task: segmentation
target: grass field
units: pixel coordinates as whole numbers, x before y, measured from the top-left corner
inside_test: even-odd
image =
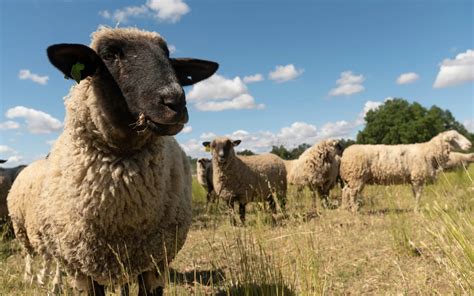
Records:
[[[357,215],[335,209],[324,209],[317,213],[307,192],[300,196],[290,188],[286,212],[278,214],[276,226],[262,204],[254,204],[248,208],[247,227],[231,227],[227,210],[221,203],[206,206],[204,190],[193,183],[194,216],[193,224],[185,245],[167,271],[169,283],[164,293],[168,295],[315,295],[362,294],[366,295],[461,294],[472,295],[474,291],[474,184],[474,165],[469,170],[442,174],[436,183],[426,187],[422,199],[422,210],[418,213],[413,213],[414,199],[409,186],[369,186],[363,191],[364,201]],[[23,263],[16,241],[4,239],[0,244],[0,295],[46,295],[48,288],[22,283]],[[330,194],[336,199],[341,194],[338,187]],[[132,292],[137,289],[133,284]]]

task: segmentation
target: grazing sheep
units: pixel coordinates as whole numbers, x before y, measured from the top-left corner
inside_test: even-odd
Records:
[[[14,181],[17,176],[26,166],[25,165],[22,165],[11,168],[0,168],[0,222],[7,223],[8,221],[7,195]],[[5,163],[5,160],[0,160],[0,163]]]
[[[198,183],[206,189],[207,193],[206,197],[208,203],[213,201],[214,199],[215,193],[213,185],[213,177],[212,160],[205,158],[201,158],[197,160],[197,179]]]
[[[341,162],[340,171],[341,176],[346,184],[343,190],[343,199],[344,207],[351,208],[355,211],[357,210],[357,198],[365,184],[380,184],[385,185],[411,183],[415,199],[415,211],[417,210],[424,183],[434,181],[439,170],[445,165],[449,158],[451,148],[458,148],[463,150],[471,148],[471,142],[456,131],[452,130],[440,133],[429,141],[424,143],[397,145],[353,145],[349,147],[344,151]]]
[[[297,186],[299,191],[306,186],[308,186],[312,192],[314,203],[316,200],[316,192],[317,192],[322,201],[327,204],[328,200],[329,192],[336,184],[337,178],[339,172],[340,156],[342,149],[338,143],[338,141],[332,140],[324,140],[307,149],[298,159],[286,161],[288,177],[287,178],[289,183]]]
[[[284,161],[274,154],[269,154],[246,156],[238,156],[235,154],[234,147],[240,144],[240,140],[233,141],[225,137],[215,138],[212,142],[203,142],[204,146],[211,149],[212,156],[213,176],[213,183],[216,194],[221,198],[225,200],[233,212],[235,202],[239,202],[239,214],[241,222],[245,224],[245,208],[247,203],[255,201],[268,201],[273,213],[276,213],[276,207],[275,200],[279,200],[284,204],[286,197],[287,184],[286,175],[286,170]],[[235,225],[234,215],[232,215],[231,222]]]
[[[446,170],[454,170],[458,168],[466,168],[468,167],[470,163],[474,163],[474,153],[465,153],[451,152],[449,155],[449,159],[443,167]]]
[[[53,146],[48,158],[34,163],[19,174],[8,196],[8,204],[15,232],[28,254],[26,263],[34,253],[42,254],[46,265],[53,257],[74,279],[74,288],[79,291],[86,291],[88,295],[104,295],[104,284],[121,284],[133,278],[139,278],[139,295],[162,295],[164,286],[163,269],[183,246],[191,223],[191,174],[188,159],[172,135],[177,134],[188,120],[185,97],[182,86],[193,84],[212,75],[219,67],[216,63],[192,59],[171,59],[165,40],[159,34],[131,28],[101,28],[93,34],[91,47],[78,44],[59,44],[48,47],[50,62],[68,77],[82,81],[72,88],[65,101],[66,108],[65,129]]]

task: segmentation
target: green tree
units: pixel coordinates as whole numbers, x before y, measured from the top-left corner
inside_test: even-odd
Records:
[[[443,110],[437,106],[433,106],[428,109],[416,102],[410,103],[402,98],[398,98],[387,101],[377,109],[369,111],[365,116],[366,124],[365,128],[357,134],[357,143],[366,144],[401,144],[416,143],[428,141],[439,133],[447,130],[454,129],[474,141],[474,135],[469,133],[462,124],[456,121],[449,110]]]
[[[239,155],[248,156],[255,155],[255,153],[253,151],[246,149],[245,150],[237,152],[236,154]]]
[[[282,145],[278,146],[272,146],[272,150],[269,152],[278,156],[283,159],[288,160],[288,159],[292,159],[291,157],[291,153],[287,148]]]

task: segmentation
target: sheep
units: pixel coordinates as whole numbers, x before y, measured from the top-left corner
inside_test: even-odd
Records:
[[[202,60],[170,58],[166,42],[158,33],[142,31],[135,28],[116,28],[100,27],[92,36],[91,47],[79,44],[58,44],[50,46],[47,50],[49,61],[67,77],[78,81],[65,99],[66,113],[64,130],[53,146],[48,158],[34,163],[21,172],[14,183],[8,197],[8,205],[15,232],[27,253],[26,260],[36,253],[43,256],[46,265],[53,259],[74,279],[73,286],[76,291],[86,291],[88,295],[104,295],[104,284],[122,284],[133,278],[139,279],[139,295],[162,295],[164,287],[163,268],[173,259],[184,244],[191,222],[191,201],[192,183],[189,161],[173,136],[181,131],[188,119],[185,96],[182,86],[193,84],[212,75],[219,68],[217,63]]]
[[[451,152],[449,155],[449,159],[443,167],[443,169],[448,170],[454,170],[458,168],[466,168],[468,167],[470,163],[474,163],[474,153],[465,153]]]
[[[10,168],[0,168],[0,220],[7,224],[8,224],[8,219],[7,196],[10,189],[17,175],[27,166],[23,165],[14,167]],[[5,160],[1,160],[0,163],[5,163]]]
[[[362,190],[365,184],[378,184],[385,185],[411,183],[413,193],[415,198],[415,210],[417,212],[424,183],[434,181],[440,169],[445,165],[449,158],[450,150],[455,147],[464,150],[471,148],[470,141],[453,129],[439,134],[427,142],[414,144],[388,145],[353,145],[349,147],[344,151],[341,162],[340,171],[341,176],[346,184],[343,190],[343,207],[357,212],[357,206],[356,199]]]
[[[204,187],[207,192],[206,196],[207,202],[208,203],[213,201],[214,199],[215,193],[213,185],[213,177],[212,160],[205,158],[201,158],[197,160],[197,180],[200,185]]]
[[[323,204],[327,205],[329,193],[330,190],[335,186],[339,172],[340,156],[342,149],[337,140],[325,140],[315,144],[304,152],[298,159],[285,161],[288,175],[287,178],[289,184],[297,185],[298,191],[301,191],[304,186],[308,186],[312,192],[314,203],[316,200],[316,191],[323,202]]]
[[[211,150],[212,155],[213,177],[213,184],[216,194],[225,201],[233,213],[235,201],[239,203],[239,215],[241,222],[245,225],[246,203],[257,201],[268,201],[273,214],[277,213],[275,200],[280,200],[283,207],[286,199],[287,184],[285,164],[283,160],[274,154],[267,154],[247,156],[236,156],[234,148],[242,142],[239,140],[232,140],[226,137],[219,137],[210,142],[203,142],[203,146]],[[231,215],[231,224],[236,225],[234,215]]]

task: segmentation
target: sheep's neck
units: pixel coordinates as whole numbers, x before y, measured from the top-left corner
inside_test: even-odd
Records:
[[[427,142],[420,144],[423,145],[425,158],[431,158],[434,167],[437,168],[442,167],[446,164],[449,159],[449,155],[450,149],[449,143],[444,142],[442,139],[435,137],[435,138]]]

